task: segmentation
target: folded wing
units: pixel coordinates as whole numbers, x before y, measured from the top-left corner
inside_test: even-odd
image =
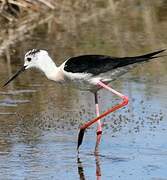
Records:
[[[113,57],[102,55],[85,55],[74,57],[71,58],[66,61],[64,68],[65,71],[75,73],[88,73],[93,75],[97,75],[101,73],[104,73],[108,71],[113,70],[117,68],[122,68],[122,67],[131,65],[137,63],[139,63],[151,60],[152,59],[160,57],[161,56],[154,56],[164,51],[166,50],[159,50],[161,51],[157,51],[139,56],[129,57]]]

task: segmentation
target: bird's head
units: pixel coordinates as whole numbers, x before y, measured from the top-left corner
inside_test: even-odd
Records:
[[[47,70],[47,71],[51,70],[52,67],[54,62],[52,60],[48,54],[49,53],[45,50],[33,49],[29,51],[25,54],[24,59],[24,64],[9,80],[3,85],[5,86],[18,76],[19,74],[27,69],[33,68],[37,68],[44,72]]]
[[[27,69],[32,68],[36,68],[41,69],[43,65],[49,56],[47,51],[44,50],[34,49],[29,51],[25,54],[24,59],[24,68]]]

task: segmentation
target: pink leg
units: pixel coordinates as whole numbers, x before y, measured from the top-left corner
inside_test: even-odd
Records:
[[[102,134],[102,127],[100,119],[96,122],[99,123],[97,125],[97,129],[96,134],[97,134],[96,138],[96,142],[95,151],[97,154],[98,150],[98,146],[99,146]],[[96,112],[97,118],[100,114],[99,110],[98,97],[97,92],[93,95],[95,95],[95,100]]]
[[[79,147],[82,143],[83,138],[85,130],[85,129],[89,127],[93,124],[109,114],[123,107],[124,105],[125,107],[128,103],[128,97],[118,92],[107,85],[100,81],[96,84],[108,90],[114,94],[118,96],[123,100],[122,102],[118,104],[106,111],[102,113],[102,114],[95,118],[89,121],[80,127],[80,131],[78,137],[78,145],[77,149],[79,149]]]

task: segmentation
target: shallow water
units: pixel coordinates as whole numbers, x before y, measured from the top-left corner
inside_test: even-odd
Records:
[[[86,132],[79,156],[76,151],[78,129],[81,124],[95,115],[94,111],[94,99],[91,93],[81,91],[64,86],[58,85],[46,79],[43,74],[34,70],[27,71],[14,81],[6,88],[0,90],[0,179],[95,179],[148,180],[163,180],[167,179],[167,93],[167,58],[165,57],[152,62],[139,66],[112,83],[112,87],[129,96],[130,100],[129,105],[107,117],[103,120],[104,124],[104,130],[99,153],[96,157],[93,153],[95,142],[95,126],[91,128]],[[167,37],[166,33],[167,29],[167,23],[166,4],[162,2],[148,4],[144,1],[140,3],[132,3],[124,7],[124,2],[120,2],[115,5],[111,3],[109,7],[99,7],[89,14],[82,17],[75,15],[70,21],[62,19],[66,24],[57,24],[55,19],[38,27],[32,32],[26,35],[26,39],[12,47],[5,53],[0,62],[1,72],[0,81],[3,82],[9,76],[14,73],[22,62],[23,55],[28,49],[35,48],[42,48],[47,49],[58,65],[68,57],[81,54],[106,54],[116,56],[122,56],[135,55],[159,49],[166,47]],[[101,112],[120,101],[108,92],[99,90]]]

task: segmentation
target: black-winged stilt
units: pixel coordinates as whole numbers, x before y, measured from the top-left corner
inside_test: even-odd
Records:
[[[85,130],[86,129],[96,122],[97,122],[97,137],[96,141],[95,152],[97,152],[101,137],[102,133],[102,128],[100,120],[101,119],[110,113],[115,111],[128,104],[128,97],[120,93],[108,86],[108,83],[117,78],[121,75],[125,73],[137,63],[144,62],[148,61],[155,58],[162,57],[156,55],[166,50],[161,50],[139,56],[129,57],[113,57],[102,55],[85,55],[74,57],[68,59],[62,64],[58,68],[50,57],[47,51],[43,50],[34,49],[29,51],[25,55],[24,60],[24,64],[19,71],[18,71],[3,85],[5,86],[22,72],[27,69],[32,68],[37,68],[44,72],[48,79],[55,81],[55,82],[68,83],[72,84],[78,88],[79,88],[93,92],[95,97],[96,113],[97,117],[89,121],[80,127],[80,131],[78,137],[78,144],[77,149],[82,143]],[[122,99],[121,103],[116,105],[108,110],[104,112],[100,115],[99,110],[97,91],[102,88],[108,90]]]

